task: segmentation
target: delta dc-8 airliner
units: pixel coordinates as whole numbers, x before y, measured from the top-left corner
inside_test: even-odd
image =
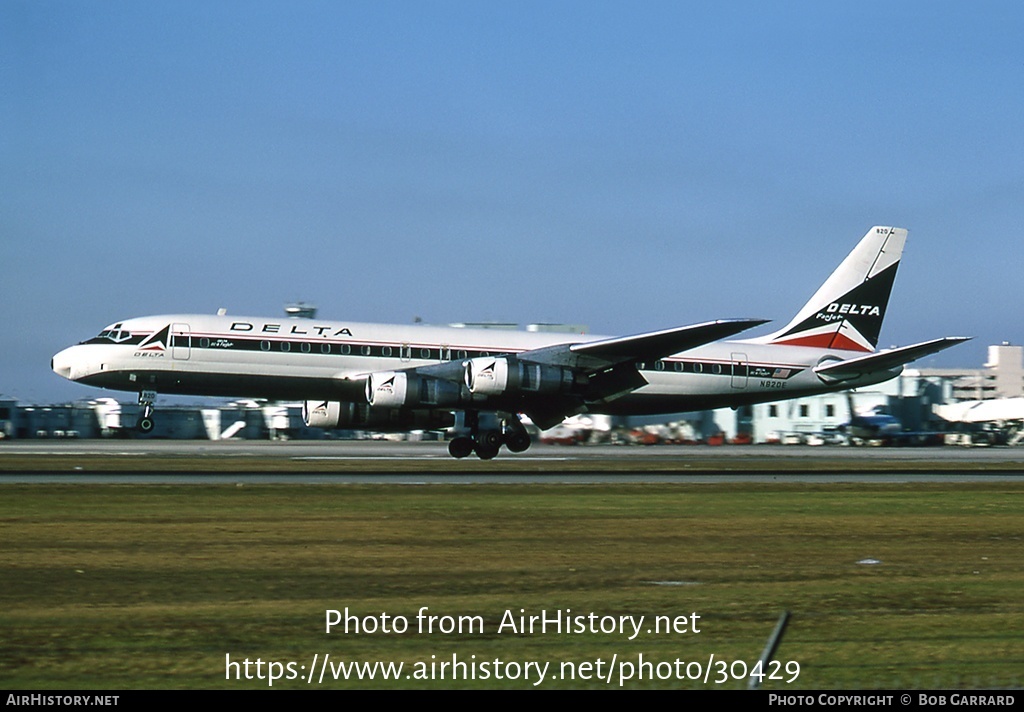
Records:
[[[781,400],[875,384],[896,377],[907,363],[964,341],[965,337],[949,337],[876,352],[880,331],[907,233],[903,228],[873,227],[785,328],[765,336],[743,340],[725,340],[766,320],[728,319],[622,337],[585,336],[414,325],[387,325],[313,320],[177,314],[126,319],[106,327],[97,336],[54,355],[51,368],[62,377],[89,385],[138,393],[142,409],[136,428],[145,434],[154,428],[153,406],[158,393],[302,400],[305,423],[311,427],[389,431],[452,429],[449,451],[453,457],[493,458],[503,445],[512,452],[524,452],[532,442],[519,417],[525,414],[544,430],[577,413],[622,415],[672,413]]]

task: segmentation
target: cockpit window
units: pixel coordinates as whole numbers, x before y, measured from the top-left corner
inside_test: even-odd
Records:
[[[96,336],[80,343],[89,344],[100,345],[113,343],[119,345],[123,344],[138,343],[143,340],[145,334],[136,332],[133,337],[131,330],[123,327],[123,323],[117,323],[104,329]]]
[[[103,338],[111,341],[115,343],[121,343],[130,339],[131,337],[131,332],[127,330],[122,329],[122,324],[118,323],[111,327],[100,332],[98,338]]]

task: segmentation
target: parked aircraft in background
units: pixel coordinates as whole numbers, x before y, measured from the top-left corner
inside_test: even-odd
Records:
[[[145,433],[153,429],[153,405],[158,393],[303,400],[306,425],[326,428],[388,431],[455,428],[448,448],[453,457],[493,458],[503,445],[513,452],[525,451],[532,442],[518,415],[526,414],[543,430],[574,414],[591,413],[618,415],[672,413],[786,399],[874,384],[898,376],[904,364],[965,340],[961,337],[947,337],[900,348],[875,351],[907,230],[874,226],[783,330],[747,340],[722,340],[765,322],[759,319],[721,320],[622,337],[577,336],[440,327],[205,315],[176,315],[133,318],[110,324],[95,337],[54,355],[51,368],[63,377],[89,385],[138,392],[143,411],[136,427]]]
[[[878,405],[865,412],[856,408],[854,402],[853,395],[848,391],[846,395],[850,416],[850,420],[840,428],[852,438],[864,442],[883,441],[898,438],[903,430],[902,422],[894,416],[886,412],[886,406]]]
[[[961,433],[961,442],[968,444],[998,444],[1019,445],[1024,444],[1024,397],[1009,397],[985,400],[978,400],[932,406],[936,415],[966,431]]]

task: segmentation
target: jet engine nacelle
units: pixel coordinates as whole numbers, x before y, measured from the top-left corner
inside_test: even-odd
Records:
[[[567,368],[521,361],[513,356],[508,357],[484,357],[471,359],[465,363],[464,377],[466,385],[474,395],[495,396],[506,394],[529,393],[549,394],[568,393],[572,391],[575,380],[573,371]]]
[[[371,373],[366,382],[366,400],[371,406],[384,407],[402,407],[406,405],[408,389],[408,377],[407,373],[391,372]]]
[[[427,430],[444,429],[454,425],[454,415],[448,411],[438,410],[377,407],[362,403],[327,401],[305,401],[303,405],[303,420],[307,426],[326,429],[362,429],[383,432],[399,432],[418,429]]]
[[[401,372],[380,372],[369,374],[366,384],[366,400],[372,407],[402,408],[415,407],[445,407],[458,405],[464,400],[461,385],[453,382]]]

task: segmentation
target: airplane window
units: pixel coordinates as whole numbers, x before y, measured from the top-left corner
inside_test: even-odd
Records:
[[[322,343],[321,346],[321,352],[324,354],[330,354],[331,352],[331,345],[326,343]]]
[[[210,342],[209,338],[200,338],[200,348],[209,348]]]
[[[683,365],[685,365],[681,362],[674,362],[673,365],[675,371],[678,372],[682,372],[683,370]]]
[[[288,342],[281,342],[280,346],[280,350],[283,352],[289,352],[291,349],[291,344]]]
[[[260,342],[260,347],[262,351],[268,351],[271,349],[271,345],[269,341],[264,340]]]
[[[664,362],[659,360],[655,364],[655,370],[659,371],[663,371],[665,367],[665,366]]]
[[[429,359],[431,353],[430,349],[424,348],[420,350],[420,354],[421,358],[428,359]]]
[[[300,350],[304,353],[310,353],[311,348],[309,343],[302,343],[300,346]]]
[[[130,332],[119,328],[106,330],[99,333],[99,338],[105,338],[115,343],[120,343],[131,338]]]
[[[462,359],[464,359],[468,358],[468,352],[465,350],[458,350],[457,353],[457,358]]]
[[[392,347],[388,346],[384,346],[383,348],[382,346],[382,355],[386,357],[390,357],[392,354]]]
[[[694,373],[702,373],[703,371],[703,365],[699,363],[694,363],[693,368]]]
[[[343,344],[340,348],[342,354],[345,355],[349,355],[351,352],[351,346],[347,344]]]
[[[715,374],[721,374],[722,372],[722,366],[719,364],[714,364],[712,367],[712,373]]]
[[[368,356],[371,354],[371,348],[368,346],[362,346],[360,350],[363,355]]]

